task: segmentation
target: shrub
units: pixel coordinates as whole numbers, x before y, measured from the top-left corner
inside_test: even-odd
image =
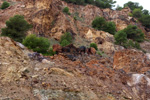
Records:
[[[138,49],[141,49],[140,44],[137,42],[135,42],[134,47]]]
[[[1,6],[1,9],[5,9],[9,7],[11,5],[6,1],[5,0]]]
[[[129,40],[128,43],[128,47],[134,47],[134,43],[133,40]]]
[[[66,7],[63,9],[63,12],[69,15],[71,15],[69,11],[69,9],[70,8]]]
[[[118,31],[114,36],[116,42],[114,43],[124,46],[127,42],[127,34],[122,30],[120,31]]]
[[[90,46],[91,47],[95,48],[95,50],[98,50],[97,45],[96,43],[91,43]]]
[[[149,15],[149,11],[145,9],[141,12],[145,15]]]
[[[142,15],[141,19],[140,17],[139,20],[142,24],[144,26],[148,28],[150,28],[150,15]]]
[[[23,44],[30,49],[31,49],[35,52],[42,53],[43,54],[47,54],[47,50],[49,49],[50,43],[48,39],[43,37],[36,37],[36,35],[32,34],[28,36],[23,40]]]
[[[107,22],[105,26],[104,27],[104,31],[109,32],[109,33],[114,35],[116,31],[116,26],[114,22]]]
[[[105,8],[111,8],[115,5],[112,4],[116,3],[116,1],[110,0],[64,0],[62,1],[66,1],[66,2],[75,4],[79,5],[83,5],[90,4],[98,6],[96,7]]]
[[[84,3],[90,4],[94,4],[94,0],[83,0],[86,2]]]
[[[123,31],[127,34],[127,38],[129,39],[133,39],[134,41],[141,42],[144,40],[144,33],[142,33],[142,30],[138,29],[138,27],[134,25],[128,25],[127,28],[126,27]]]
[[[68,44],[72,43],[72,38],[71,33],[67,32],[65,34],[61,36],[60,43],[60,44],[64,41],[62,40],[66,40],[70,43]]]
[[[61,46],[63,47],[66,46],[70,44],[70,42],[65,39],[61,42]]]
[[[106,20],[102,17],[97,17],[93,20],[92,25],[92,27],[96,29],[106,31],[104,32],[109,32],[111,34],[115,34],[116,30],[116,27],[114,22],[106,22]]]
[[[133,14],[131,13],[127,14],[131,17],[133,17]]]
[[[138,18],[142,17],[142,13],[141,9],[134,9],[132,13],[134,15],[132,16]]]
[[[103,30],[105,25],[106,25],[106,22],[104,18],[102,17],[97,17],[93,20],[92,25],[92,27],[99,30]]]
[[[117,5],[116,10],[121,11],[123,8],[121,6]]]
[[[22,40],[26,37],[26,33],[32,26],[25,20],[23,16],[19,15],[14,15],[16,16],[12,17],[7,21],[6,20],[6,25],[7,27],[6,28],[2,28],[2,34],[0,35],[4,36],[7,36],[15,40],[15,41],[22,42]]]
[[[140,3],[129,1],[128,3],[124,4],[124,7],[128,7],[132,10],[137,9],[141,9],[142,11],[143,7],[138,4]]]
[[[53,51],[53,48],[50,48],[47,53],[46,55],[51,56],[55,55],[57,53]]]
[[[95,4],[97,7],[104,8],[111,8],[115,6],[112,4],[116,3],[116,1],[110,0],[95,0]]]

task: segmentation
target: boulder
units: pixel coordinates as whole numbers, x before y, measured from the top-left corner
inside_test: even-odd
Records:
[[[91,47],[89,48],[90,50],[91,55],[92,54],[96,54],[96,52],[95,48]]]
[[[59,44],[55,44],[54,46],[53,44],[53,51],[57,53],[61,53],[62,52],[62,48]]]

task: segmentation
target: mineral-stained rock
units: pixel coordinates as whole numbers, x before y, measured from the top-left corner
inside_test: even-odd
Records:
[[[143,52],[135,50],[126,50],[128,49],[120,51],[119,51],[115,53],[114,58],[113,68],[116,69],[122,69],[127,72],[141,72],[141,69],[144,67],[148,67],[149,70],[148,63],[146,63],[150,61],[150,60],[148,60],[146,56]]]
[[[96,52],[95,48],[91,47],[90,49],[89,47],[91,54],[96,54]]]
[[[9,38],[5,37],[0,37],[0,99],[21,100],[28,100],[26,99],[35,100],[47,100],[51,99],[62,100],[68,99],[69,100],[123,100],[127,99],[132,100],[149,100],[150,98],[149,82],[150,72],[149,73],[150,64],[149,55],[136,50],[127,50],[120,46],[114,45],[114,36],[106,32],[97,30],[92,28],[91,24],[95,17],[99,16],[103,17],[108,21],[114,21],[116,25],[116,31],[121,30],[125,28],[130,24],[137,25],[144,33],[146,32],[144,28],[141,24],[137,22],[135,18],[129,17],[128,14],[132,11],[128,8],[125,8],[120,11],[117,11],[109,9],[101,9],[95,6],[91,5],[86,5],[86,6],[70,4],[67,3],[62,0],[7,0],[12,1],[12,5],[8,8],[4,10],[0,10],[0,29],[6,26],[5,23],[9,18],[17,14],[24,15],[26,20],[33,25],[33,29],[28,32],[30,34],[35,33],[39,36],[53,37],[58,41],[63,33],[68,32],[72,33],[73,38],[75,42],[76,46],[70,45],[66,47],[62,48],[63,54],[61,53],[52,57],[51,58],[47,56],[42,62],[32,59],[28,58],[28,53],[33,53],[31,51]],[[97,55],[89,55],[85,53],[85,48],[82,50],[84,53],[79,53],[80,49],[77,47],[82,46],[88,47],[91,42],[94,42],[98,44],[98,49],[108,54],[114,54],[115,52],[114,58],[108,56],[104,57]],[[145,51],[149,52],[149,42],[144,42],[141,46]],[[67,6],[71,14],[72,15],[68,15],[62,12],[63,8]],[[54,51],[61,52],[61,47],[57,45],[55,49],[53,46]],[[95,50],[93,48],[92,53],[95,54]],[[0,2],[1,5],[2,0]]]
[[[57,45],[53,45],[53,51],[57,53],[61,53],[62,51],[62,47],[60,45],[56,44]]]

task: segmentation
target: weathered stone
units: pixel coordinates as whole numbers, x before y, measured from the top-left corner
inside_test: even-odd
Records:
[[[62,51],[62,47],[60,45],[56,44],[57,45],[53,45],[53,51],[57,53],[61,53]]]
[[[122,69],[127,72],[139,72],[143,71],[141,69],[144,67],[148,67],[147,62],[146,64],[147,60],[146,55],[142,52],[141,51],[131,50],[126,49],[126,50],[119,51],[115,53],[114,58],[113,68],[116,69]]]

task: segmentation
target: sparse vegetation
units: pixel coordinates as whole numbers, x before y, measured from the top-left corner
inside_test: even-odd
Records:
[[[136,27],[138,26],[130,25],[128,27],[123,30],[119,31],[114,35],[116,42],[114,43],[124,46],[126,48],[134,48],[141,49],[139,43],[137,42],[143,42],[144,40],[144,32],[143,34],[141,30]],[[129,39],[131,40],[128,40]]]
[[[129,15],[134,17],[138,19],[142,24],[144,26],[148,28],[150,28],[150,15],[149,11],[145,9],[143,11],[143,7],[138,4],[140,3],[134,2],[129,1],[128,3],[124,4],[124,7],[129,7],[132,11],[131,15],[130,13]]]
[[[65,34],[61,36],[61,38],[60,42],[61,46],[65,46],[71,44],[72,42],[72,38],[71,33],[67,32]]]
[[[5,9],[9,7],[11,5],[6,1],[4,1],[1,6],[0,8],[3,9]]]
[[[125,46],[124,45],[126,44],[127,40],[127,34],[122,30],[120,31],[118,31],[114,36],[114,37],[116,41],[115,43],[119,45]]]
[[[142,30],[138,29],[138,27],[134,25],[128,25],[128,27],[123,30],[127,35],[127,38],[130,39],[134,40],[135,41],[140,42],[144,41],[144,33],[142,33]]]
[[[106,23],[105,19],[102,17],[97,17],[93,20],[92,25],[92,27],[99,30],[104,30],[104,27]]]
[[[4,28],[2,28],[2,34],[0,35],[5,36],[7,36],[11,38],[16,41],[21,42],[22,42],[22,40],[26,37],[26,33],[32,26],[25,20],[23,16],[19,15],[14,15],[16,16],[12,17],[7,21],[6,22],[6,27]]]
[[[52,56],[56,54],[56,52],[54,52],[52,46],[45,55],[44,53],[44,55]]]
[[[65,1],[68,3],[71,3],[79,5],[82,5],[91,4],[101,8],[112,8],[116,2],[117,1],[109,0],[62,0]]]
[[[138,4],[140,3],[130,1],[126,3],[125,2],[124,7],[128,7],[132,10],[137,9],[141,9],[142,11],[143,7]]]
[[[106,22],[106,25],[104,27],[104,31],[108,32],[109,33],[114,35],[116,31],[116,26],[114,22]]]
[[[141,19],[140,17],[139,20],[142,24],[144,26],[148,28],[150,28],[150,15],[142,15]]]
[[[98,50],[97,45],[96,43],[91,43],[90,46],[91,47],[95,48],[95,50]]]
[[[118,5],[117,4],[116,10],[120,11],[124,8],[122,7]]]
[[[69,8],[67,7],[66,6],[63,10],[63,12],[69,15],[71,15],[70,11],[69,13]]]
[[[141,9],[134,9],[132,13],[133,15],[133,17],[138,18],[142,17],[142,13]]]
[[[68,42],[65,38],[61,43],[62,48],[63,47],[66,46],[70,44],[69,41]]]
[[[114,22],[106,22],[106,20],[102,17],[97,17],[93,20],[92,25],[92,27],[99,30],[104,30],[102,31],[108,32],[112,34],[115,34],[116,30],[116,27]]]

